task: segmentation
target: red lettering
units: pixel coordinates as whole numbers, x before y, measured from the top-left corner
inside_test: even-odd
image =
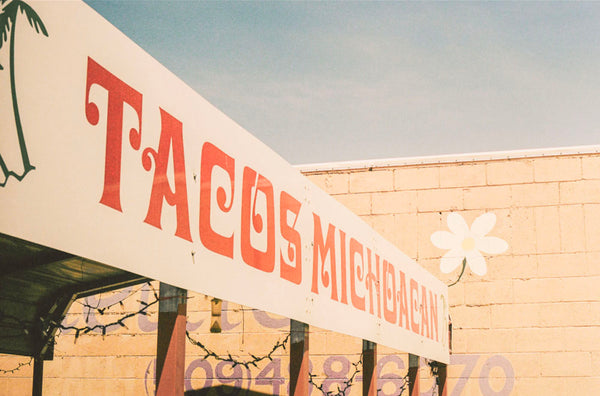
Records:
[[[437,319],[438,312],[437,295],[430,291],[429,290],[430,302],[430,317],[431,335],[431,339],[433,339],[434,329],[435,331],[435,341],[438,341],[438,317]]]
[[[163,201],[176,208],[177,223],[175,235],[185,240],[192,241],[190,232],[184,152],[183,145],[182,123],[160,107],[161,121],[161,131],[158,152],[151,148],[144,149],[142,156],[142,163],[145,170],[149,172],[152,167],[152,158],[155,164],[155,169],[148,211],[144,222],[161,229],[161,217]],[[174,190],[170,189],[167,173],[169,157],[171,150],[173,154]]]
[[[375,254],[376,262],[376,272],[373,274],[372,267],[371,250],[367,248],[368,264],[368,271],[366,279],[366,286],[369,291],[369,312],[374,315],[374,305],[373,288],[376,292],[377,304],[377,314],[381,319],[381,299],[380,276],[380,257]]]
[[[339,232],[340,236],[341,258],[341,302],[348,305],[347,294],[347,280],[346,257],[346,246],[345,239],[346,235],[345,232],[340,229]]]
[[[275,230],[274,197],[273,186],[271,182],[263,176],[257,173],[249,167],[245,167],[243,171],[242,189],[241,230],[241,248],[242,258],[246,264],[265,272],[273,272],[275,263]],[[267,243],[265,251],[261,251],[252,247],[251,236],[251,226],[254,231],[260,235],[263,231],[263,216],[256,212],[257,198],[259,191],[266,197],[266,235]]]
[[[410,279],[410,303],[411,329],[415,334],[419,334],[419,323],[415,321],[415,319],[419,310],[419,302],[418,287],[418,283],[414,279]]]
[[[313,271],[311,291],[318,294],[319,264],[319,257],[322,263],[321,270],[321,279],[324,287],[328,287],[329,283],[329,274],[325,268],[325,261],[328,254],[330,256],[332,285],[331,299],[338,302],[337,289],[337,280],[335,254],[335,227],[331,224],[328,225],[326,240],[326,242],[323,241],[323,235],[320,217],[313,213],[314,225],[313,269]]]
[[[229,201],[227,205],[227,190],[222,186],[216,187],[216,200],[218,209],[223,213],[227,213],[231,211],[233,205],[234,191],[235,160],[212,144],[205,142],[202,149],[200,183],[199,231],[202,244],[208,249],[214,252],[233,259],[234,249],[234,235],[224,236],[214,231],[211,225],[211,213],[216,212],[216,206],[212,205],[211,194],[213,185],[212,178],[213,169],[216,167],[223,169],[229,177],[230,186]]]
[[[391,323],[396,323],[397,318],[397,314],[396,312],[397,308],[396,297],[396,285],[395,270],[392,264],[385,260],[383,262],[383,300],[384,316],[385,320]],[[388,302],[390,299],[392,302],[392,309],[390,310],[388,306]],[[390,285],[390,275],[391,277],[391,288]]]
[[[365,276],[364,272],[364,268],[363,245],[353,238],[351,238],[349,247],[350,259],[351,301],[353,306],[358,309],[365,311],[365,297],[361,297],[357,295],[356,288],[356,278],[358,278],[361,282]],[[355,256],[359,254],[361,261],[361,267],[356,269],[356,277],[355,275]]]
[[[100,203],[122,212],[120,198],[121,165],[123,126],[123,103],[129,104],[137,114],[139,121],[138,129],[132,128],[129,133],[129,141],[132,149],[139,150],[141,141],[142,107],[142,94],[135,90],[101,66],[92,59],[88,57],[86,90],[85,107],[86,118],[90,124],[97,125],[99,121],[99,110],[96,104],[91,102],[89,97],[90,89],[93,84],[97,84],[108,90],[106,141],[104,182],[103,191]]]
[[[294,228],[298,219],[301,206],[301,203],[283,190],[280,194],[280,228],[282,237],[288,242],[287,251],[287,255],[290,262],[295,263],[295,265],[290,265],[285,261],[283,253],[280,251],[280,276],[284,279],[288,280],[296,284],[300,284],[302,279],[301,243],[301,237],[299,232]],[[293,224],[289,226],[287,220],[288,212],[295,213],[295,218]]]
[[[404,272],[399,270],[400,279],[399,282],[399,290],[397,294],[399,302],[399,326],[404,326],[408,330],[410,330],[409,321],[409,305],[406,282],[406,278]]]
[[[421,318],[420,320],[421,324],[421,335],[425,335],[426,337],[430,338],[429,322],[429,315],[430,313],[428,309],[427,302],[427,290],[424,285],[421,288],[422,292],[421,295],[421,302],[420,306]]]

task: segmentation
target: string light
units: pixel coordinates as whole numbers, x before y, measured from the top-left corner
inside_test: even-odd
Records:
[[[61,324],[55,324],[62,331],[71,330],[75,331],[75,337],[74,342],[76,343],[78,338],[82,335],[87,334],[97,329],[101,331],[103,337],[105,337],[108,328],[112,326],[119,326],[128,329],[128,328],[124,322],[125,320],[138,315],[148,315],[147,310],[152,306],[158,303],[160,299],[155,288],[149,282],[147,283],[152,289],[155,300],[148,303],[142,300],[137,300],[142,306],[138,311],[129,313],[123,316],[117,320],[107,324],[97,324],[93,326],[89,326],[87,325],[82,327],[72,326],[65,326]],[[102,315],[104,315],[104,311],[108,308],[119,304],[123,307],[123,301],[135,293],[130,293],[128,296],[121,300],[104,308],[92,307],[86,303],[82,305],[95,310]]]
[[[32,361],[33,361],[33,357],[32,359],[31,356],[27,362],[21,362],[15,367],[11,369],[0,369],[0,373],[3,374],[12,374],[16,372],[22,368],[26,366],[30,366]]]
[[[192,338],[188,331],[186,331],[186,335],[189,341],[194,345],[202,349],[205,354],[204,359],[211,357],[217,360],[234,363],[232,367],[241,366],[245,367],[247,370],[251,366],[258,367],[257,363],[267,359],[272,362],[272,355],[280,348],[286,349],[286,345],[289,340],[290,335],[288,334],[283,341],[278,341],[266,355],[259,357],[253,354],[249,354],[252,358],[252,360],[242,361],[235,359],[229,352],[226,358],[217,354],[209,349],[199,341]]]
[[[353,363],[354,370],[350,378],[343,382],[343,388],[338,385],[336,392],[329,391],[325,391],[323,387],[324,383],[320,384],[320,385],[315,382],[314,379],[316,375],[309,372],[309,384],[311,384],[320,391],[326,396],[345,396],[347,391],[352,387],[357,375],[361,371],[359,366],[362,366],[362,362],[363,354],[361,353],[358,361]]]

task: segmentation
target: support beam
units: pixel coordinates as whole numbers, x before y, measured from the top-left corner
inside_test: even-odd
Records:
[[[43,369],[44,361],[41,356],[37,356],[34,358],[33,375],[32,396],[41,396],[43,387]]]
[[[409,354],[409,367],[408,371],[409,385],[409,396],[420,396],[419,368],[419,363],[420,357],[416,355]]]
[[[377,344],[367,340],[363,340],[362,346],[363,362],[363,396],[377,396]]]
[[[290,352],[290,387],[289,392],[290,396],[308,396],[309,384],[309,325],[292,319],[290,322],[290,339],[291,343]]]
[[[186,307],[187,291],[164,283],[160,283],[160,294],[158,328],[156,370],[156,396],[184,396],[185,349],[186,329]]]
[[[445,364],[441,364],[441,362],[438,371],[438,396],[447,396],[448,394],[447,377],[447,365]]]
[[[438,390],[439,388],[438,395],[441,396],[448,396],[447,375],[447,364],[440,364],[438,371]],[[452,352],[452,322],[451,317],[449,317],[448,334],[449,349],[450,355]]]

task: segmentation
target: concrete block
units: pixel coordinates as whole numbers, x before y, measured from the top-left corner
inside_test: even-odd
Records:
[[[556,253],[560,252],[561,243],[560,234],[559,211],[557,206],[535,207],[536,251],[539,253]]]
[[[544,278],[551,277],[584,276],[589,274],[588,269],[588,265],[585,253],[559,253],[557,254],[545,254],[537,255],[536,257],[538,265],[538,276]]]
[[[526,254],[531,254],[536,251],[537,235],[536,220],[534,208],[514,208],[510,213],[511,238],[508,242],[510,251],[513,254],[519,255]]]
[[[415,213],[417,205],[417,195],[416,191],[392,191],[394,192],[373,193],[372,198],[372,213],[375,214]]]
[[[448,288],[448,297],[450,306],[456,306],[465,304],[465,287],[466,289],[465,283],[459,282],[453,286]]]
[[[490,305],[490,282],[466,282],[463,283],[465,290],[465,304],[468,306],[475,306]]]
[[[394,184],[396,190],[434,189],[440,187],[440,167],[436,166],[424,166],[420,167],[405,167],[394,169]]]
[[[464,208],[463,199],[463,190],[459,188],[454,188],[452,189],[421,190],[417,191],[417,208],[419,212],[437,212],[462,210]]]
[[[539,304],[540,326],[549,327],[568,327],[593,326],[598,323],[594,310],[600,311],[600,302],[549,302],[547,303]]]
[[[398,231],[396,225],[395,216],[392,214],[385,215],[375,215],[371,216],[371,224],[372,228],[387,240],[392,242],[395,238]]]
[[[462,329],[489,329],[491,326],[491,306],[457,306],[450,308],[450,314],[452,318],[453,328]]]
[[[515,304],[496,304],[491,306],[491,323],[493,328],[525,328],[540,325],[540,313],[538,304],[529,304],[517,303]]]
[[[342,334],[340,333],[330,332],[326,334],[327,344],[327,348],[326,353],[332,355],[351,353],[356,353],[360,354],[362,350],[362,340],[358,338]]]
[[[527,353],[517,352],[519,353],[503,354],[510,363],[514,370],[516,376],[520,378],[527,377],[539,377],[541,374],[541,367],[540,365],[541,355],[536,353]]]
[[[398,214],[394,215],[394,224],[395,232],[391,234],[391,241],[404,253],[415,260],[418,256],[418,215],[414,212],[409,214]]]
[[[490,185],[499,185],[525,183],[530,183],[534,181],[534,168],[532,160],[526,159],[517,159],[515,160],[506,160],[490,162],[486,164],[487,182]]]
[[[534,178],[536,182],[559,181],[579,180],[582,176],[581,157],[548,157],[546,158],[537,158],[533,160],[534,170]]]
[[[592,277],[547,278],[523,280],[514,280],[514,286],[515,300],[522,302],[544,302],[569,301],[573,302],[580,301],[588,301],[592,302],[600,299],[600,289],[598,285],[600,281],[600,277],[596,276]]]
[[[573,395],[597,395],[600,391],[600,377],[596,376],[590,377],[586,377],[574,376],[576,377],[566,378],[565,381],[567,389],[569,389],[569,393]]]
[[[344,194],[349,192],[349,173],[323,173],[319,174],[313,174],[307,175],[307,178],[329,194]]]
[[[485,279],[492,280],[499,280],[516,278],[527,279],[533,278],[537,276],[538,266],[535,255],[499,255],[497,256],[492,256],[486,259],[488,269],[488,273],[485,275]]]
[[[600,325],[596,324],[592,326],[580,327],[570,327],[565,329],[565,337],[563,341],[564,350],[568,351],[581,352],[600,351]],[[567,323],[571,322],[568,317]]]
[[[366,171],[360,171],[354,172],[349,175],[349,191],[352,193],[385,191],[394,191],[394,171],[387,169],[386,170]]]
[[[584,207],[585,231],[586,247],[588,252],[600,251],[600,204],[585,204]]]
[[[371,194],[367,193],[361,194],[349,194],[337,195],[333,196],[337,201],[341,203],[354,213],[358,215],[367,215],[371,213]]]
[[[486,184],[486,168],[485,164],[463,164],[457,165],[453,164],[440,167],[440,187],[444,188],[451,187],[464,187],[481,186]]]
[[[600,179],[600,155],[596,154],[587,155],[582,157],[581,162],[582,160],[582,177],[585,179]]]
[[[486,330],[479,329],[475,330],[467,330],[467,348],[466,352],[471,354],[488,353],[494,354],[511,352],[515,352],[515,329],[488,329]]]
[[[513,279],[509,279],[507,280],[493,281],[488,283],[488,289],[489,303],[494,304],[513,303],[515,301],[514,298]]]
[[[590,352],[554,352],[545,354],[541,362],[542,376],[547,377],[585,377],[593,375],[594,370],[592,369]]]
[[[562,205],[559,207],[560,227],[561,250],[564,252],[582,252],[586,250],[585,227],[585,223],[584,210],[582,205]]]
[[[510,207],[512,202],[511,193],[511,186],[507,185],[501,186],[490,186],[466,188],[464,191],[464,209],[481,209],[490,210]]]
[[[529,183],[527,184],[517,184],[511,186],[512,205],[518,207],[542,206],[555,205],[559,203],[559,183]]]
[[[558,395],[569,395],[570,393],[566,385],[566,382],[564,378],[522,377],[517,377],[515,383],[514,391],[510,394],[527,396],[528,395],[538,395],[546,393],[550,393]]]
[[[565,204],[596,203],[600,202],[600,180],[578,180],[580,181],[561,182],[559,187],[560,191],[560,203]]]
[[[524,327],[515,329],[515,334],[516,350],[522,352],[539,352],[537,353],[556,351],[563,351],[564,347],[565,329],[556,327],[552,328],[527,328]],[[544,353],[545,357],[549,353]]]
[[[418,258],[420,260],[424,258],[438,258],[445,254],[445,251],[434,246],[430,239],[431,234],[439,230],[448,230],[445,221],[446,216],[437,212],[430,212],[428,213],[419,213],[417,218]]]

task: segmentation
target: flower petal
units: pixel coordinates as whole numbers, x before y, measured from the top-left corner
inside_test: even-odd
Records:
[[[441,249],[451,249],[457,247],[461,242],[459,238],[454,234],[447,231],[437,231],[432,234],[430,238],[432,243],[437,247]]]
[[[471,232],[475,235],[481,237],[485,235],[490,232],[496,223],[496,216],[493,212],[488,212],[476,218],[473,223],[471,227]]]
[[[447,222],[449,229],[461,239],[463,239],[465,235],[469,232],[469,228],[467,224],[462,216],[455,212],[451,212],[447,218]]]
[[[467,252],[467,262],[472,272],[480,276],[486,275],[487,269],[486,263],[484,258],[478,250],[474,250]]]
[[[449,251],[442,257],[440,265],[440,270],[444,273],[450,273],[460,265],[465,255],[464,251],[461,249],[453,249]]]
[[[485,253],[490,254],[497,254],[502,253],[508,249],[508,243],[502,239],[497,237],[484,237],[476,240],[476,247]]]

